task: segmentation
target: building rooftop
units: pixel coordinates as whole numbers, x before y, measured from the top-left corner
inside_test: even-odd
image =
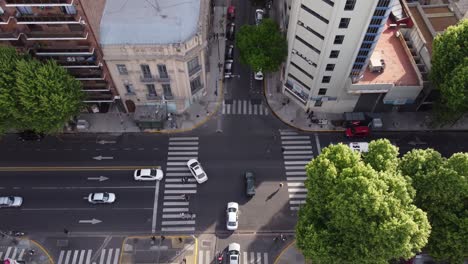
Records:
[[[398,28],[390,28],[389,25],[391,23],[389,19],[378,41],[371,57],[371,61],[378,61],[383,60],[385,65],[384,71],[378,72],[372,72],[367,68],[361,80],[357,84],[391,83],[397,86],[415,86],[420,85],[417,74],[411,63],[411,59],[406,51],[406,49],[400,41],[400,39],[395,36],[395,32],[398,31]]]
[[[107,0],[100,26],[100,44],[105,45],[132,44],[167,44],[184,42],[191,37],[197,32],[200,7],[200,0]]]

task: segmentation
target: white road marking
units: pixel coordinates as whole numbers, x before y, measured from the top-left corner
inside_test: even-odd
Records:
[[[184,199],[181,195],[178,195],[174,196],[164,196],[164,200],[182,200]]]
[[[249,104],[248,107],[248,114],[251,115],[252,113],[252,104]]]
[[[118,262],[120,258],[120,248],[117,248],[115,252],[114,263],[112,264],[118,264]]]
[[[247,114],[247,107],[248,101],[247,100],[243,100],[243,114]]]
[[[298,211],[299,209],[299,207],[290,207],[290,210],[294,211]]]
[[[197,184],[165,184],[165,187],[168,188],[196,188]]]
[[[248,253],[244,251],[243,253],[242,251],[243,255],[243,262],[241,263],[248,263]]]
[[[285,161],[284,164],[287,165],[303,165],[305,166],[308,162],[309,164],[309,160],[305,160],[303,161]]]
[[[281,136],[282,141],[283,140],[294,139],[309,139],[310,141],[310,137],[308,136]]]
[[[63,259],[65,251],[63,250],[61,250],[60,253],[57,264],[62,264]],[[1,255],[0,257],[1,259]]]
[[[182,219],[185,217],[181,217],[183,216],[179,213],[177,214],[173,214],[167,213],[169,214],[163,214],[162,217],[164,219]]]
[[[167,162],[167,166],[186,166],[187,164],[187,162]]]
[[[65,264],[68,264],[69,262],[69,261],[71,254],[72,251],[70,250],[68,250],[65,258]]]
[[[194,156],[188,157],[174,157],[170,156],[169,155],[168,160],[182,160],[187,161],[191,159],[195,159],[199,158]]]
[[[198,149],[197,145],[196,147],[175,147],[169,146],[169,151],[174,150],[198,150]]]
[[[257,115],[258,113],[258,105],[254,105],[254,106],[253,110],[254,108],[254,113],[252,114]]]
[[[78,256],[79,251],[78,250],[74,250],[73,259],[72,258],[72,263],[75,264]]]
[[[181,171],[188,170],[188,167],[169,167],[165,169],[168,171]]]
[[[298,133],[293,131],[280,131],[280,134],[283,135],[298,135]]]
[[[193,152],[187,152],[175,151],[173,152],[169,151],[168,154],[169,156],[174,155],[198,155],[198,152],[197,151]]]
[[[289,198],[294,199],[294,198],[298,199],[299,198],[304,198],[304,200],[307,196],[307,194],[302,194],[292,193],[294,194],[289,194]]]
[[[241,107],[242,109],[242,104],[241,100],[237,100],[237,114],[242,114],[242,110]]]
[[[312,146],[311,146],[305,145],[307,146],[283,146],[283,148],[287,150],[292,149],[312,149]]]
[[[195,223],[195,221],[193,220],[188,220],[186,221],[162,221],[162,224],[161,225],[190,225],[194,225]]]
[[[304,204],[307,202],[304,200],[291,200],[290,203],[292,205],[300,204]]]
[[[16,247],[15,247],[12,254],[10,258],[15,259],[16,257],[17,252],[18,248]]]
[[[284,159],[300,159],[298,160],[305,159],[310,160],[314,157],[310,155],[300,155],[296,156],[286,155],[285,154]]]
[[[319,138],[317,133],[315,133],[315,139],[317,148],[318,154],[321,154],[321,148]]]
[[[264,111],[265,109],[265,115],[268,115],[269,111],[267,106],[266,105]],[[267,263],[266,261],[265,263]],[[266,254],[266,253],[265,252],[265,254]]]
[[[288,192],[292,193],[303,192],[307,192],[307,189],[305,188],[290,188],[289,187]]]
[[[91,264],[92,251],[90,248],[87,253],[86,260],[86,264]]]
[[[200,138],[198,137],[172,137],[168,140],[172,141],[176,141],[191,140],[197,140]]]
[[[307,150],[305,151],[284,151],[283,153],[284,155],[295,154],[313,154],[312,150]]]
[[[185,194],[183,193],[187,194],[189,193],[194,194],[198,191],[195,190],[164,190],[164,194]]]
[[[171,177],[174,176],[191,176],[193,175],[189,172],[167,172],[166,175],[167,176]],[[188,168],[184,168],[187,170],[188,170]]]
[[[160,231],[167,232],[174,231],[178,232],[185,231],[195,231],[195,227],[164,227],[160,229],[162,230]]]
[[[25,254],[25,249],[22,249],[19,255],[18,260],[22,260],[23,258],[24,252]],[[0,258],[1,260],[1,255]]]
[[[305,186],[303,182],[287,182],[288,186],[293,187],[300,187]]]
[[[303,171],[286,171],[286,175],[288,176],[299,175],[306,175],[306,171],[305,170]]]
[[[307,178],[308,177],[287,177],[287,181],[305,181]]]
[[[167,178],[166,177],[165,182],[180,182],[178,183],[182,182],[182,178]],[[192,178],[190,178],[189,177],[188,182],[195,183],[196,183],[196,180]]]
[[[163,205],[166,206],[189,206],[189,202],[163,202]]]
[[[107,259],[107,264],[111,264],[112,255],[113,249],[111,249],[113,248],[109,249]]]
[[[264,252],[264,256],[263,260],[264,258],[264,263],[266,264],[270,263],[268,261],[268,253]]]
[[[305,170],[305,166],[285,166],[285,169],[288,170]]]
[[[187,212],[190,210],[187,208],[163,208],[163,212]]]
[[[78,262],[78,264],[82,264],[84,259],[85,250],[81,250]]]
[[[100,262],[98,263],[103,264],[104,264],[104,259],[106,250],[104,249],[102,249],[100,258]]]
[[[156,223],[157,215],[158,203],[159,191],[160,181],[156,181],[155,191],[155,195],[153,209],[152,227],[152,233],[155,233]]]
[[[5,255],[5,258],[9,258],[9,254],[10,254],[12,248],[10,246],[9,248],[8,246],[7,251]]]
[[[183,145],[198,145],[199,143],[198,141],[192,142],[193,141],[185,142],[176,141],[174,142],[175,141],[170,141],[169,144],[170,146],[173,145],[171,146],[180,145],[178,146]]]
[[[232,104],[228,104],[226,105],[227,109],[225,110],[227,110],[227,114],[231,114],[231,110]]]
[[[289,144],[295,145],[306,144],[310,144],[310,141],[293,141],[287,140],[289,141],[282,141],[283,146],[284,145]]]

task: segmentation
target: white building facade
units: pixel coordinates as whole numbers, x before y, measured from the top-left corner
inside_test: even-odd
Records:
[[[284,0],[284,6],[289,8],[288,12],[283,9],[282,20],[289,17],[288,25],[282,29],[287,30],[288,52],[288,58],[282,73],[283,85],[283,93],[305,110],[309,109],[317,112],[341,113],[353,110],[359,98],[359,94],[351,93],[345,88],[358,81],[365,71],[374,48],[383,30],[391,10],[393,0],[378,0],[374,1],[366,0],[298,0],[290,1]]]

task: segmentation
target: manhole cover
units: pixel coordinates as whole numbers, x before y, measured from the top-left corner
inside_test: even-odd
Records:
[[[211,241],[207,240],[202,240],[202,244],[201,242],[202,247],[211,247]]]
[[[64,247],[68,246],[68,240],[57,240],[57,246],[60,247]]]

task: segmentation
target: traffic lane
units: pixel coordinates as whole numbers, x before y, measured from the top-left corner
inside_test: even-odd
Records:
[[[116,170],[88,171],[24,171],[0,172],[0,177],[2,180],[0,184],[0,188],[8,190],[16,188],[23,188],[27,189],[33,187],[82,187],[96,186],[96,188],[104,186],[108,187],[117,186],[154,186],[154,181],[134,181],[134,170],[124,170],[116,168]]]
[[[271,114],[265,116],[245,115],[223,115],[222,126],[222,132],[214,134],[213,136],[219,135],[227,138],[227,140],[237,140],[237,138],[244,140],[248,138],[267,137],[272,140],[274,135],[279,139],[279,129],[291,129]],[[277,144],[282,142],[276,141]]]
[[[8,230],[18,230],[29,233],[38,232],[62,232],[66,229],[72,234],[76,232],[151,232],[152,210],[118,209],[96,209],[79,211],[73,210],[35,211],[22,211],[18,212],[13,210],[2,211],[2,228]],[[94,224],[91,220],[96,219]]]

